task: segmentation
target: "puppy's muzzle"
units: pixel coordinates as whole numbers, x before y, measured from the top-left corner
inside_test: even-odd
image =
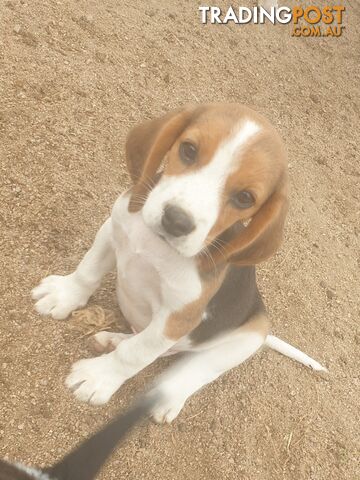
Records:
[[[165,206],[164,211],[161,222],[163,229],[164,227],[165,232],[175,237],[185,236],[191,233],[195,228],[195,224],[193,219],[191,215],[181,208],[174,205],[169,204]]]

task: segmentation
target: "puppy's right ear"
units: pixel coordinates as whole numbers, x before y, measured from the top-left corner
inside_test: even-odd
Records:
[[[190,122],[194,116],[196,107],[190,105],[180,109],[170,112],[159,118],[147,121],[132,129],[128,136],[126,144],[126,161],[127,167],[134,185],[131,191],[131,197],[129,205],[129,211],[134,212],[139,211],[142,207],[149,192],[155,184],[157,172],[166,154],[170,149],[178,137]]]

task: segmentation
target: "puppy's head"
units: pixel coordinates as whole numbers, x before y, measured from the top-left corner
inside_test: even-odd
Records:
[[[192,257],[201,253],[198,258],[202,267],[208,270],[220,263],[232,262],[242,265],[258,263],[272,255],[280,244],[287,207],[287,173],[286,158],[281,140],[273,128],[264,118],[248,108],[235,104],[215,104],[196,107],[189,106],[138,126],[129,133],[126,150],[127,164],[134,184],[128,209],[133,212],[141,209],[145,223],[183,256]],[[244,221],[248,226],[240,228]]]

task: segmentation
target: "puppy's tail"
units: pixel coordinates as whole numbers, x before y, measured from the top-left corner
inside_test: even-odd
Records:
[[[317,371],[322,371],[327,372],[328,370],[315,360],[303,352],[282,340],[277,337],[272,335],[268,335],[265,341],[265,345],[276,351],[297,361]]]
[[[125,413],[118,416],[99,431],[79,445],[55,465],[47,469],[46,472],[50,478],[55,478],[58,480],[93,480],[96,476],[98,472],[119,442],[123,440],[129,432],[147,416],[148,416],[152,408],[159,400],[159,394],[153,392],[142,397],[128,410]]]

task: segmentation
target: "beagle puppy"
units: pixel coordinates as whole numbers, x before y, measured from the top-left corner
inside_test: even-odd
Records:
[[[94,480],[101,468],[116,446],[139,422],[148,412],[157,399],[156,396],[147,395],[140,400],[130,409],[124,414],[117,417],[99,431],[80,444],[73,450],[53,466],[43,469],[32,468],[19,463],[10,463],[0,459],[0,480]]]
[[[202,387],[249,358],[265,344],[317,370],[323,370],[322,366],[301,352],[275,337],[269,335],[269,320],[256,283],[254,265],[271,257],[280,246],[288,204],[288,180],[286,155],[279,135],[267,120],[253,110],[237,104],[210,104],[184,107],[143,123],[131,130],[126,143],[126,162],[133,184],[130,190],[122,194],[115,203],[110,217],[99,230],[92,246],[73,273],[65,276],[53,275],[46,278],[33,291],[37,312],[64,320],[73,310],[84,307],[106,273],[116,268],[118,302],[125,317],[132,327],[133,334],[102,332],[95,335],[96,346],[101,356],[76,362],[65,382],[78,399],[98,405],[106,403],[123,383],[162,355],[181,352],[189,352],[157,381],[155,388],[161,392],[162,399],[154,408],[152,414],[157,422],[170,422],[176,418],[188,398]]]

